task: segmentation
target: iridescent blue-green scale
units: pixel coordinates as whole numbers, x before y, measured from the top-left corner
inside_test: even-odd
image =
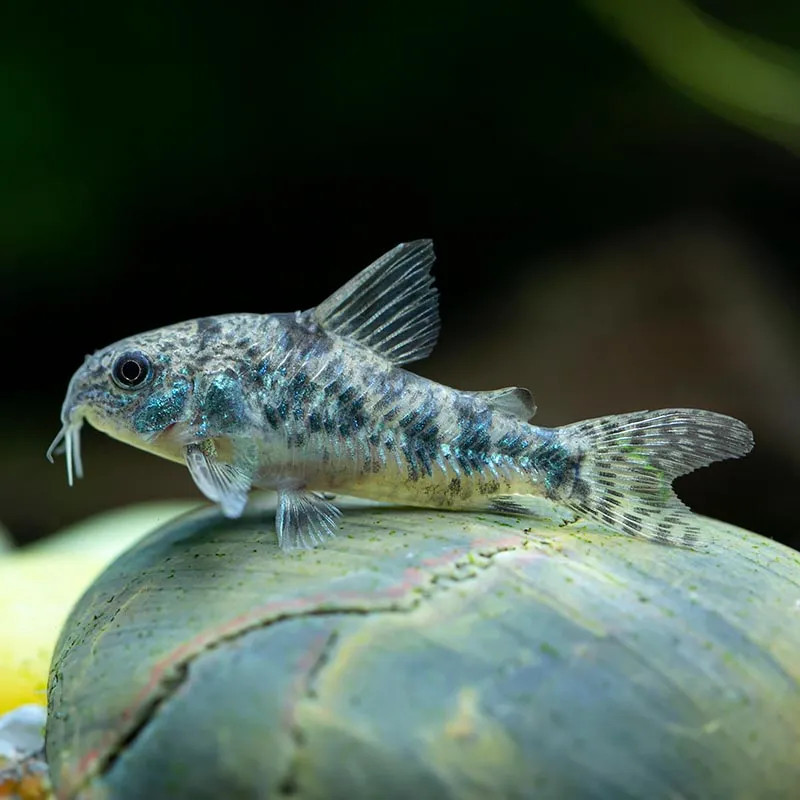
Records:
[[[138,432],[143,434],[159,432],[177,422],[185,406],[189,391],[189,382],[180,378],[175,380],[170,388],[153,393],[136,413],[133,419],[133,425]]]
[[[439,424],[439,419],[441,412],[441,404],[437,395],[432,389],[427,389],[417,400],[415,406],[397,418],[396,425],[402,453],[406,462],[409,480],[415,481],[423,476],[432,477],[433,467],[442,443]]]
[[[232,375],[226,374],[220,374],[213,377],[207,389],[202,402],[203,414],[203,424],[216,434],[235,433],[239,431],[245,419],[245,399],[243,390],[240,380]]]
[[[288,326],[282,325],[272,332],[273,343],[268,352],[255,366],[251,373],[253,380],[258,387],[261,417],[269,428],[286,430],[290,415],[295,421],[303,416],[303,400],[313,389],[302,360],[298,363],[297,338]]]
[[[467,477],[475,476],[480,478],[491,461],[493,452],[491,432],[493,413],[489,407],[481,407],[470,398],[465,396],[457,396],[454,407],[456,418],[456,434],[449,444],[449,451],[460,472]]]
[[[377,472],[386,465],[391,457],[399,466],[402,459],[408,467],[409,446],[404,434],[398,426],[398,421],[408,413],[403,411],[403,401],[406,397],[410,375],[400,371],[392,371],[372,377],[365,391],[368,395],[366,419],[363,431],[363,439],[366,456],[363,461],[363,472]]]

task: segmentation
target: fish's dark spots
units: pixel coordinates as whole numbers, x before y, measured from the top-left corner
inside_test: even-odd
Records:
[[[484,481],[479,484],[478,490],[481,495],[495,494],[500,490],[500,486],[498,481]]]
[[[212,335],[217,335],[222,332],[222,327],[219,321],[213,317],[204,317],[206,318],[201,318],[196,321],[197,327],[197,333],[201,335],[209,334]]]
[[[407,446],[403,446],[402,451],[406,459],[407,471],[407,479],[412,482],[416,482],[420,476],[419,470],[415,459],[413,453],[409,450]]]
[[[687,528],[682,537],[682,543],[686,546],[690,547],[696,545],[698,541],[700,532],[700,528]]]
[[[671,530],[672,526],[664,522],[659,522],[656,526],[657,531],[663,535],[668,536]]]
[[[245,414],[245,404],[243,391],[240,382],[235,378],[227,374],[220,374],[213,377],[202,403],[203,413],[211,430],[215,433],[219,433],[231,431],[243,422]]]
[[[614,420],[610,419],[606,419],[600,422],[600,426],[602,430],[605,437],[611,437],[620,433],[620,429],[618,425]]]
[[[471,477],[472,473],[472,462],[466,455],[459,450],[455,450],[455,457],[459,467],[466,477]]]
[[[507,433],[500,438],[495,445],[495,449],[499,454],[510,457],[515,457],[521,455],[530,445],[530,440],[520,433]]]
[[[312,433],[316,433],[320,431],[322,427],[322,420],[321,416],[318,411],[314,411],[309,414],[308,421],[308,425],[309,429]]]
[[[338,429],[339,433],[343,438],[348,436],[353,430],[353,421],[348,421],[340,420],[338,424]]]
[[[478,408],[474,401],[465,397],[458,397],[453,407],[456,414],[458,432],[450,444],[452,455],[464,475],[469,477],[475,474],[481,475],[492,456],[491,427],[493,416],[492,410],[487,407]]]
[[[462,486],[461,479],[457,477],[453,477],[450,481],[448,487],[448,491],[453,497],[460,495],[462,490]]]
[[[281,420],[285,421],[288,416],[288,404],[286,400],[282,399],[279,403],[277,407],[277,413]]]
[[[439,408],[430,392],[419,407],[409,412],[398,421],[406,440],[405,451],[408,459],[414,461],[418,468],[428,476],[432,475],[433,461],[440,444],[439,428],[437,423]]]
[[[269,382],[269,359],[265,358],[259,363],[254,366],[250,371],[250,380],[254,383],[259,383],[267,385]]]
[[[207,348],[222,332],[222,326],[216,318],[210,317],[197,319],[197,333],[200,338],[199,346],[198,348],[201,352]]]
[[[300,371],[295,376],[289,385],[292,401],[292,412],[295,419],[300,420],[304,415],[305,405],[314,393],[315,386],[309,381],[306,372]]]
[[[256,360],[262,351],[262,347],[256,345],[252,345],[248,347],[245,353],[245,357],[250,360]]]
[[[331,434],[334,429],[344,438],[349,436],[362,428],[366,422],[363,412],[364,399],[358,395],[356,387],[350,386],[340,392],[336,400],[336,405],[327,421],[326,430],[330,427]]]
[[[591,494],[591,490],[588,482],[581,478],[576,478],[572,490],[571,496],[579,500],[584,502],[588,500]],[[608,494],[612,494],[612,490],[608,490]]]
[[[321,357],[327,355],[331,350],[333,346],[333,342],[329,336],[313,336],[311,351],[315,357]]]
[[[491,447],[490,427],[493,417],[492,411],[488,408],[478,409],[473,401],[465,398],[459,398],[455,403],[458,425],[457,443],[459,448],[474,454],[489,454]]]
[[[399,420],[398,424],[402,427],[406,427],[410,425],[418,415],[418,411],[411,411]]]
[[[531,462],[533,469],[544,475],[545,489],[548,497],[555,497],[570,473],[575,474],[577,458],[569,453],[566,448],[553,438],[549,441],[546,441],[534,450],[531,456]]]
[[[355,387],[351,386],[343,391],[339,396],[338,401],[340,405],[347,405],[354,397],[356,392]]]
[[[640,532],[642,529],[641,521],[639,517],[628,513],[623,513],[622,516],[625,525],[629,528],[634,532]]]
[[[279,423],[279,419],[277,411],[273,406],[268,405],[263,407],[263,415],[265,420],[273,429],[277,429]]]
[[[433,463],[431,453],[428,448],[423,447],[421,448],[417,448],[416,454],[423,471],[428,477],[431,477],[433,473]]]

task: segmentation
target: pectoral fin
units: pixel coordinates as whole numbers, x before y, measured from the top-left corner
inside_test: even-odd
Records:
[[[234,518],[241,516],[247,501],[252,482],[254,468],[251,460],[234,448],[234,464],[219,460],[214,441],[209,439],[199,443],[188,445],[185,449],[185,460],[193,480],[206,497],[220,505],[225,517]]]
[[[440,325],[437,293],[430,270],[435,258],[431,240],[419,240],[399,245],[381,257],[353,278],[311,312],[313,319],[324,329],[339,336],[353,340],[381,355],[389,361],[399,365],[425,358],[435,347]]]
[[[276,523],[279,545],[283,549],[310,548],[328,538],[334,536],[340,511],[320,494],[300,489],[294,490],[280,490],[279,495]]]

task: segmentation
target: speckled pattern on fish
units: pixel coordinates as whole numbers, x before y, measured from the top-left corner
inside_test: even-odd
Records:
[[[315,308],[303,312],[270,314],[233,314],[192,320],[124,339],[88,357],[71,380],[62,410],[63,426],[47,455],[64,440],[69,480],[82,473],[78,435],[83,419],[116,439],[187,466],[198,488],[230,517],[241,516],[252,487],[278,491],[277,531],[281,547],[313,546],[334,533],[340,513],[328,493],[340,493],[419,506],[524,514],[530,496],[545,496],[615,530],[668,543],[693,544],[697,530],[691,515],[670,489],[673,478],[719,459],[741,456],[752,448],[752,434],[742,422],[720,414],[694,409],[673,409],[617,415],[551,429],[531,425],[535,407],[530,392],[516,386],[485,393],[449,388],[401,368],[430,354],[439,332],[438,300],[430,270],[434,259],[431,241],[422,240],[395,247]]]

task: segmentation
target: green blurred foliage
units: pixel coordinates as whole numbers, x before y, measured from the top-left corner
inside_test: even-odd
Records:
[[[794,151],[800,150],[800,55],[794,49],[779,46],[758,36],[735,30],[701,13],[698,8],[682,0],[660,0],[657,5],[644,4],[635,0],[586,0],[587,7],[592,8],[610,29],[632,44],[646,63],[667,79],[673,81],[701,104],[739,125],[785,145]],[[800,12],[794,10],[795,23],[800,25]]]

